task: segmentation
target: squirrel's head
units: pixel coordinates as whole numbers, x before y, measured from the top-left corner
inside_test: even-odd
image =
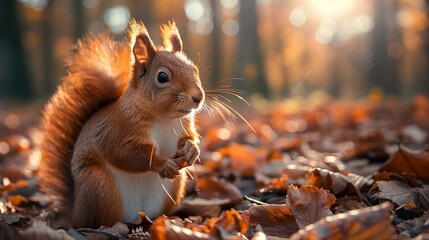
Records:
[[[133,70],[133,77],[128,88],[136,95],[137,103],[145,107],[151,107],[157,114],[174,119],[187,116],[200,109],[203,103],[205,96],[201,83],[198,69],[192,61],[184,54],[183,49],[182,41],[175,23],[173,22],[161,26],[161,30],[164,46],[159,47],[155,47],[143,23],[138,23],[132,19],[130,26],[129,34],[132,53],[132,57],[134,61]]]

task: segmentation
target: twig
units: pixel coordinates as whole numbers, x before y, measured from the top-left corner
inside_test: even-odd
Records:
[[[244,199],[249,201],[258,205],[267,205],[267,203],[262,202],[258,200],[251,198],[245,195],[244,198]]]

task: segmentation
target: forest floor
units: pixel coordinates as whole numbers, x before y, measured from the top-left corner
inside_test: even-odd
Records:
[[[36,147],[42,137],[38,127],[41,113],[32,109],[0,109],[0,239],[150,239],[379,239],[429,239],[429,96],[416,96],[410,104],[402,105],[393,100],[383,101],[374,96],[359,101],[349,102],[331,100],[317,103],[294,99],[286,100],[269,107],[263,104],[240,111],[251,127],[239,118],[235,121],[200,114],[198,124],[202,142],[201,162],[188,169],[187,195],[172,215],[149,219],[141,212],[141,219],[133,223],[118,223],[114,226],[97,229],[55,229],[50,201],[46,195],[38,191],[36,173],[41,156]]]

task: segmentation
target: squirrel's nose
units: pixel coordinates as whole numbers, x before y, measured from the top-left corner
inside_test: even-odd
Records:
[[[194,95],[193,97],[192,95],[192,100],[197,104],[199,104],[202,100],[203,99],[202,95]]]

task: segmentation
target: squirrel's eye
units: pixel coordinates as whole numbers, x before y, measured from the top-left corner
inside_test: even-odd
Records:
[[[158,73],[157,77],[157,81],[162,84],[162,83],[166,83],[170,81],[168,75],[164,72],[162,71]]]

